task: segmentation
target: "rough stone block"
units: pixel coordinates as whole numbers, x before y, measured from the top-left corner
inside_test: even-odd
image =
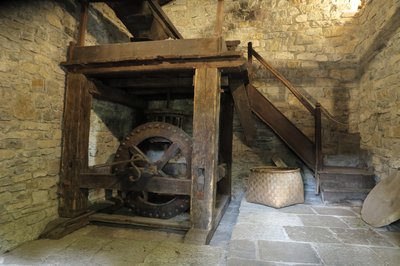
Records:
[[[393,245],[389,242],[382,236],[372,230],[368,229],[353,229],[335,228],[331,228],[331,230],[340,241],[344,243],[351,244],[368,245],[373,246],[377,246],[392,247]]]
[[[315,206],[311,207],[319,214],[322,215],[341,216],[346,216],[353,217],[357,215],[351,210],[347,208],[335,207],[313,207]]]
[[[329,216],[317,216],[301,215],[299,216],[304,226],[321,227],[331,227],[344,228],[348,228],[347,224],[342,221],[338,218]]]
[[[336,237],[330,230],[326,228],[314,227],[293,227],[285,226],[284,229],[289,237],[291,239],[295,241],[307,242],[316,243],[340,243],[340,241]]]
[[[323,264],[328,265],[358,265],[369,266],[384,265],[384,261],[379,258],[370,248],[363,246],[338,245],[330,244],[320,244],[316,246],[316,250],[322,260]]]
[[[233,257],[249,259],[256,259],[256,240],[233,240],[230,242],[230,246],[228,254],[229,257]]]
[[[319,264],[320,260],[318,256],[310,244],[302,243],[285,242],[267,241],[259,241],[259,248],[260,256],[261,260],[274,262],[295,263],[306,263]]]

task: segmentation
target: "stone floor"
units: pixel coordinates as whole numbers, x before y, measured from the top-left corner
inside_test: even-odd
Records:
[[[358,207],[339,207],[325,206],[312,199],[312,204],[304,204],[283,208],[279,210],[265,206],[249,203],[244,200],[240,201],[232,201],[209,246],[183,245],[183,235],[175,233],[90,225],[59,240],[38,240],[27,243],[7,253],[0,256],[0,264],[11,265],[204,265],[247,265],[377,265],[400,265],[400,232],[391,232],[384,228],[371,228],[360,219]]]

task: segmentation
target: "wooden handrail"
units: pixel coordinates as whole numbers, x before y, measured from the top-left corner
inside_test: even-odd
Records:
[[[280,81],[291,91],[294,95],[303,105],[313,116],[315,112],[315,107],[302,95],[300,91],[299,91],[292,85],[290,81],[289,81],[277,70],[273,67],[258,53],[253,49],[249,46],[249,54],[251,51],[251,55],[253,56],[267,69]]]

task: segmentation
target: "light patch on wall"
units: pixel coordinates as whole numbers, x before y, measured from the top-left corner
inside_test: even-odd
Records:
[[[350,8],[349,10],[345,10],[345,11],[350,12],[356,12],[360,9],[361,9],[364,4],[365,1],[361,0],[350,0]]]

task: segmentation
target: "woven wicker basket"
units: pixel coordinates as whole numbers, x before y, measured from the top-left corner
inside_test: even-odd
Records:
[[[252,169],[248,180],[246,198],[248,202],[258,203],[277,208],[283,207],[304,202],[304,192],[303,183],[299,168],[289,168],[267,167],[257,167]]]

